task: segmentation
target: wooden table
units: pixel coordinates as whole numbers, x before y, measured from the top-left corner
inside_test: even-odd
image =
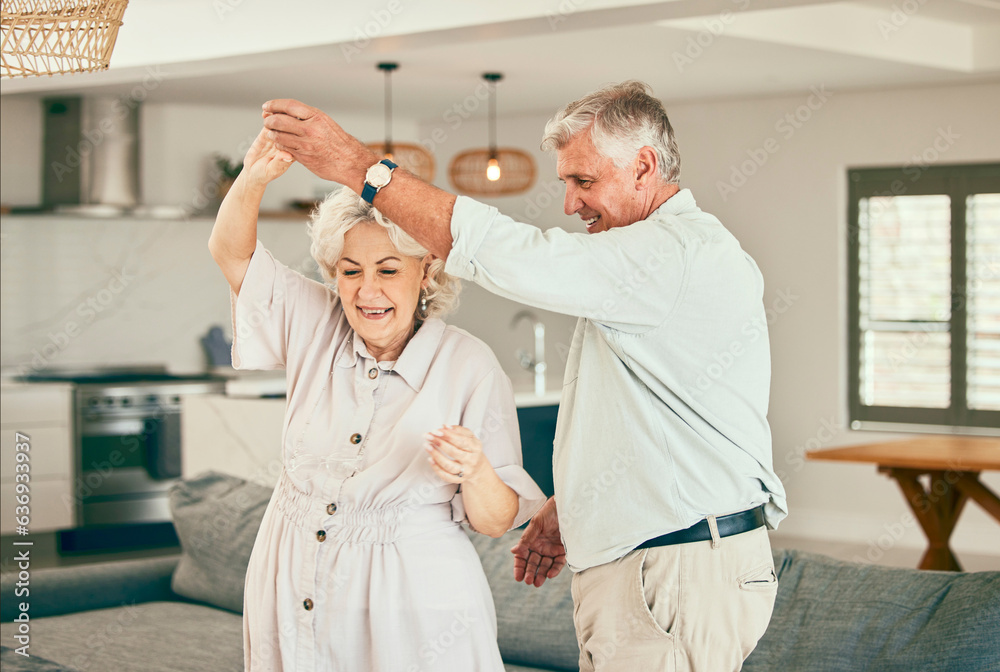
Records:
[[[815,451],[806,454],[808,459],[853,462],[876,463],[879,471],[896,480],[928,539],[928,548],[920,561],[919,569],[962,570],[949,545],[951,534],[967,500],[972,499],[1000,523],[1000,498],[979,481],[979,473],[985,470],[1000,470],[1000,438],[925,435],[917,438]],[[926,488],[919,477],[929,475],[929,484]]]

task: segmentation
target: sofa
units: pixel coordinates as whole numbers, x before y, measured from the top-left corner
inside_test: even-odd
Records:
[[[14,595],[19,576],[11,572],[2,576],[2,670],[132,672],[185,671],[235,672],[243,669],[241,607],[242,580],[257,528],[270,494],[268,487],[212,472],[180,482],[171,492],[171,507],[182,550],[181,555],[31,571],[28,597]],[[775,550],[773,559],[780,582],[771,626],[743,667],[749,672],[849,672],[867,670],[882,672],[983,672],[1000,670],[1000,572],[950,573],[891,568],[841,562],[827,557],[793,550]],[[507,671],[578,670],[578,648],[573,626],[569,570],[539,589],[513,582],[510,549],[520,533],[515,530],[498,539],[471,534],[495,598],[499,644]],[[28,659],[15,651],[25,641],[15,637],[25,629],[20,602],[27,602]]]

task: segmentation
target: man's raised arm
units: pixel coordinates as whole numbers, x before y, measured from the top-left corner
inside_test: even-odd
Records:
[[[263,107],[264,126],[271,132],[270,138],[278,149],[287,152],[317,176],[346,186],[360,195],[364,187],[366,170],[382,158],[358,140],[343,130],[335,121],[322,111],[292,99],[279,99],[266,102]],[[396,168],[389,186],[379,191],[373,200],[378,210],[402,228],[434,255],[445,261],[452,247],[450,224],[456,197],[427,183],[405,170]]]

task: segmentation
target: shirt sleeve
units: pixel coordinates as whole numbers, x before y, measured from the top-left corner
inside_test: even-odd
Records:
[[[322,321],[338,318],[342,311],[339,301],[330,289],[293,271],[274,259],[258,240],[237,297],[230,288],[233,326],[232,360],[234,369],[254,369],[267,370],[288,368],[289,346],[308,344]]]
[[[476,388],[467,403],[463,413],[462,425],[474,432],[481,442],[484,454],[501,480],[518,495],[518,510],[510,529],[522,526],[548,499],[523,467],[520,439],[512,387],[508,378],[497,365]],[[453,519],[458,522],[468,522],[460,489],[452,501]]]
[[[473,281],[494,293],[519,302],[555,312],[586,318],[626,331],[639,331],[659,325],[666,319],[684,289],[686,249],[680,237],[664,220],[649,220],[595,234],[571,233],[559,228],[544,231],[534,226],[514,221],[494,208],[465,197],[458,197],[452,214],[451,229],[454,242],[445,270],[454,276]]]

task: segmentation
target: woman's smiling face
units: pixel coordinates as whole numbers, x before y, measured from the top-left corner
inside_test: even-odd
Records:
[[[392,243],[385,228],[372,221],[353,226],[345,235],[344,247],[336,266],[336,280],[338,289],[349,324],[364,341],[369,352],[379,361],[397,359],[414,332],[415,314],[421,290],[427,286],[425,269],[430,260],[430,254],[422,260],[402,254]]]

